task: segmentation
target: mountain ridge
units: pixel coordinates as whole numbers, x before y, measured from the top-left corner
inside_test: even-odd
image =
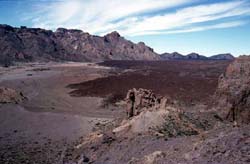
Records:
[[[166,53],[160,54],[161,60],[234,60],[235,57],[230,53],[225,53],[221,54],[213,55],[209,57],[207,57],[203,55],[201,55],[197,53],[193,52],[186,55],[181,54],[177,52],[173,52],[171,53]]]
[[[92,35],[87,32],[81,31],[83,30],[73,29],[59,28],[55,31],[38,28],[28,28],[25,26],[21,26],[20,28],[7,25],[0,24],[0,64],[9,65],[14,62],[48,61],[66,61],[89,62],[99,62],[107,60],[209,60],[207,59],[216,60],[231,60],[235,58],[230,54],[223,54],[215,55],[211,57],[207,57],[193,52],[185,56],[177,52],[160,54],[156,53],[152,48],[148,46],[143,42],[135,43],[122,37],[116,30],[103,36]]]
[[[20,61],[45,61],[52,60],[59,61],[63,60],[70,61],[93,62],[98,62],[106,60],[159,60],[160,58],[157,53],[155,53],[153,49],[147,46],[143,42],[135,43],[124,38],[117,32],[112,32],[102,37],[100,36],[91,35],[81,30],[58,28],[55,32],[39,28],[29,28],[22,26],[19,28],[6,25],[0,25],[0,63]]]

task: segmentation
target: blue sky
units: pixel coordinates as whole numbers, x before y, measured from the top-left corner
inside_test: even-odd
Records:
[[[82,29],[83,31],[98,35],[104,35],[113,31],[117,31],[122,35],[135,42],[143,41],[159,53],[176,51],[185,54],[195,52],[208,56],[220,53],[231,53],[237,56],[244,54],[250,54],[250,0],[0,0],[0,23],[15,26],[20,26],[37,27],[54,30],[59,27]]]

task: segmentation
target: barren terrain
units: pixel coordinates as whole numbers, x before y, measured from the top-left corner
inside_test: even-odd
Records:
[[[218,79],[224,72],[231,61],[132,61],[109,61],[97,64],[93,63],[35,63],[5,68],[0,68],[0,86],[14,89],[22,93],[25,98],[22,102],[0,104],[0,163],[59,163],[77,163],[81,162],[90,163],[140,163],[152,156],[160,157],[157,163],[216,163],[235,162],[232,152],[239,152],[238,156],[242,160],[238,163],[244,163],[250,160],[243,153],[250,147],[246,145],[249,139],[248,126],[240,128],[234,128],[230,125],[221,123],[221,118],[213,111],[206,111],[207,107],[213,103],[212,98],[217,87]],[[127,91],[132,88],[143,88],[150,89],[160,96],[166,96],[175,102],[174,105],[178,104],[178,108],[190,109],[191,122],[201,122],[199,126],[209,131],[198,135],[169,138],[156,136],[149,133],[145,134],[137,133],[129,135],[115,136],[110,131],[116,122],[125,118],[125,110],[124,101]],[[103,134],[103,140],[89,143],[86,147],[76,146],[83,143],[87,136],[92,134],[95,129],[101,130]],[[91,138],[87,139],[87,143],[91,141]],[[230,144],[235,147],[229,149]],[[210,129],[214,126],[218,128]],[[214,147],[219,143],[219,147]]]
[[[73,84],[69,85],[69,88],[76,89],[70,93],[75,96],[97,96],[104,97],[112,94],[120,99],[124,98],[127,91],[132,88],[145,88],[153,90],[157,94],[164,96],[168,96],[181,102],[189,105],[193,103],[202,102],[208,102],[215,91],[217,86],[219,76],[224,73],[226,68],[231,61],[107,61],[99,64],[105,66],[114,67],[120,70],[126,70],[121,74],[120,72],[116,72],[107,77],[98,78],[81,83]]]
[[[42,64],[36,63],[6,68],[0,68],[0,86],[11,88],[21,92],[26,98],[23,102],[16,104],[0,104],[0,148],[0,163],[35,163],[39,162],[44,163],[53,163],[60,160],[61,156],[65,150],[66,145],[69,144],[91,132],[96,123],[109,121],[117,115],[117,112],[109,110],[104,110],[100,108],[102,102],[102,98],[94,97],[83,97],[79,98],[71,97],[68,93],[72,90],[66,87],[66,86],[72,83],[80,82],[90,80],[104,76],[110,71],[110,68],[99,66],[95,64],[82,63],[66,63],[64,64],[50,63]]]

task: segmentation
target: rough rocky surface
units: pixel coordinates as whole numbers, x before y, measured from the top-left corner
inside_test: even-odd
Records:
[[[250,123],[250,68],[250,57],[248,56],[242,56],[238,58],[231,64],[230,64],[226,71],[226,73],[220,77],[217,92],[217,97],[219,97],[219,106],[220,110],[224,115],[227,119],[235,121],[241,123]]]
[[[212,128],[207,124],[202,123],[200,119],[189,117],[190,112],[185,112],[173,104],[164,97],[156,96],[152,91],[145,89],[133,89],[128,91],[128,97],[133,91],[135,94],[135,98],[134,107],[136,114],[122,121],[118,122],[108,129],[104,131],[97,131],[84,138],[74,147],[73,151],[74,157],[70,158],[76,161],[82,161],[82,155],[86,156],[92,163],[117,163],[121,158],[122,160],[118,163],[146,163],[150,164],[156,163],[163,158],[165,158],[165,152],[163,152],[165,143],[160,139],[156,142],[152,139],[157,136],[166,140],[177,137],[202,135],[203,131]],[[140,148],[143,142],[148,145],[153,146],[149,149],[145,148],[141,150]],[[130,108],[132,102],[127,100],[127,104]],[[141,142],[138,146],[133,145],[137,142]],[[158,145],[158,142],[162,142],[163,147]],[[72,160],[65,158],[65,161]],[[124,146],[129,149],[124,150]],[[125,151],[129,151],[131,147],[131,153]],[[131,144],[127,142],[133,142]],[[122,153],[125,156],[121,156]]]
[[[212,119],[215,115],[208,111],[204,112],[203,115],[197,111],[193,113],[189,111],[184,112],[172,106],[170,110],[170,104],[166,104],[165,108],[158,107],[163,105],[154,104],[153,106],[149,105],[143,108],[139,114],[129,119],[119,123],[112,128],[113,134],[108,130],[95,132],[84,138],[71,149],[71,157],[64,158],[65,163],[79,163],[85,161],[97,164],[106,163],[113,164],[117,163],[126,164],[162,164],[169,163],[192,164],[201,164],[215,163],[222,164],[226,163],[231,164],[237,163],[241,164],[245,164],[250,162],[249,158],[250,140],[249,126],[234,127],[219,119],[216,121],[212,121]],[[167,135],[161,131],[157,132],[151,127],[144,128],[149,121],[152,126],[155,122],[150,122],[152,118],[158,120],[160,119],[155,117],[158,111],[167,111],[164,116],[172,119],[166,119],[164,124],[155,124],[162,128],[167,125],[166,130],[169,131],[172,129],[172,135]],[[143,130],[141,131],[134,131],[135,122],[140,122]],[[129,91],[141,93],[144,91],[151,92],[148,90],[140,89],[140,91],[134,89]],[[192,119],[189,115],[191,113],[201,118]],[[206,119],[206,124],[199,124],[202,119]],[[126,128],[123,126],[128,123],[132,123]],[[135,97],[140,98],[139,94],[135,94]],[[148,111],[153,112],[147,116],[146,116]],[[179,115],[182,114],[185,113],[185,118]],[[197,131],[182,131],[192,129]],[[209,125],[214,124],[209,127]]]
[[[224,73],[226,68],[231,61],[191,61],[187,60],[183,61],[180,60],[176,61],[106,61],[99,64],[101,65],[115,68],[116,70],[120,70],[120,73],[114,73],[109,76],[88,81],[87,82],[77,83],[69,85],[70,88],[74,89],[71,93],[72,96],[96,96],[105,98],[111,95],[112,100],[120,100],[125,98],[128,90],[132,88],[146,88],[152,90],[156,94],[163,96],[170,97],[182,103],[188,104],[190,105],[200,103],[209,103],[209,99],[213,96],[217,86],[219,76]]]
[[[134,88],[127,92],[126,98],[127,106],[127,111],[129,118],[131,114],[131,116],[138,115],[141,111],[143,108],[147,108],[152,107],[156,108],[160,107],[165,108],[165,105],[167,101],[167,98],[163,98],[158,96],[150,90],[146,89],[139,88],[138,90]]]
[[[0,82],[2,86],[22,91],[28,100],[17,104],[0,104],[0,163],[32,163],[43,164],[47,163],[70,164],[84,163],[103,164],[139,164],[143,163],[156,164],[176,163],[181,164],[208,164],[212,163],[219,164],[249,164],[250,140],[250,125],[240,124],[236,126],[218,116],[218,110],[207,105],[205,99],[199,99],[202,97],[211,98],[207,95],[213,95],[217,85],[218,76],[225,71],[225,67],[232,61],[166,61],[162,62],[124,61],[108,61],[113,68],[100,66],[92,63],[42,64],[27,66],[16,66],[8,68],[1,68]],[[127,90],[134,88],[148,88],[146,89],[133,89],[129,91],[135,94],[134,104],[135,114],[131,117],[126,119],[126,107],[131,107],[131,101],[124,101]],[[81,83],[81,93],[90,94],[94,97],[78,97],[70,96],[72,90],[66,86]],[[182,94],[200,101],[193,101],[191,106],[179,103],[175,100],[186,100],[192,102],[188,99],[181,99]],[[102,101],[107,98],[106,103],[115,102],[116,107],[111,105],[105,108],[101,107]],[[124,73],[132,73],[136,70],[136,74],[122,78]],[[117,91],[125,96],[117,97]],[[166,104],[162,100],[167,96]],[[139,87],[131,86],[136,83]],[[109,75],[113,77],[106,80]],[[109,98],[110,93],[115,94]],[[117,127],[120,131],[114,131]],[[95,132],[91,133],[92,127]],[[179,96],[174,96],[177,92]],[[151,85],[147,84],[149,80]]]
[[[153,51],[153,49],[147,46],[142,42],[136,44],[123,38],[117,32],[113,32],[102,37],[91,35],[87,33],[80,30],[58,28],[55,32],[48,30],[37,28],[27,28],[25,27],[17,28],[7,25],[0,25],[0,63],[1,63],[7,66],[11,64],[14,61],[39,61],[54,60],[58,61],[62,60],[77,61],[93,61],[116,60],[158,60],[159,56]]]
[[[128,91],[126,100],[127,104],[127,113],[133,113],[130,115],[128,115],[129,120],[124,120],[117,128],[113,129],[113,133],[118,133],[116,134],[122,133],[124,136],[124,133],[129,134],[130,132],[135,133],[143,133],[151,131],[155,131],[163,136],[172,137],[190,135],[198,135],[201,131],[206,129],[204,124],[203,124],[201,119],[194,119],[191,114],[183,110],[171,100],[165,97],[159,96],[155,94],[150,90],[140,88],[138,90],[134,88],[134,89]],[[131,100],[130,96],[132,92],[135,98]]]
[[[24,100],[25,98],[22,92],[19,92],[13,89],[4,87],[0,87],[0,103],[18,103]]]
[[[191,53],[185,56],[176,52],[172,53],[166,53],[159,55],[151,48],[146,45],[142,42],[136,44],[124,38],[116,31],[110,33],[102,37],[89,34],[80,30],[59,28],[55,32],[39,28],[28,28],[23,26],[18,28],[7,25],[0,25],[0,64],[6,66],[13,64],[13,62],[45,61],[71,61],[92,62],[110,60],[183,60],[205,60],[209,59],[218,60],[232,60],[234,57],[230,54],[222,54],[213,56],[209,58],[195,53]]]

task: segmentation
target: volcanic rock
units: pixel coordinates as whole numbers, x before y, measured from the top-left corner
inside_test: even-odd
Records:
[[[0,87],[0,103],[18,103],[25,99],[25,98],[22,93],[23,92],[19,92],[13,89],[4,87]]]
[[[171,105],[170,100],[165,97],[156,96],[151,90],[143,89],[133,89],[128,91],[127,98],[126,97],[128,107],[127,111],[130,111],[132,109],[133,114],[128,116],[130,116],[128,120],[124,120],[119,126],[113,129],[113,133],[119,135],[123,135],[133,133],[146,133],[151,131],[151,130],[155,131],[159,131],[162,135],[166,135],[169,137],[180,135],[194,135],[198,134],[200,130],[196,126],[193,122],[189,121],[192,119],[187,119],[184,117],[185,113],[180,109]],[[130,98],[132,92],[134,96],[134,103]]]
[[[118,32],[113,32],[102,37],[91,35],[80,30],[71,29],[59,28],[54,32],[50,30],[48,30],[37,28],[30,28],[24,27],[18,28],[12,27],[8,25],[0,25],[0,63],[7,65],[10,65],[11,62],[19,61],[44,61],[51,60],[58,61],[62,60],[77,61],[93,61],[116,60],[158,60],[159,56],[154,52],[152,48],[147,47],[144,43],[140,43],[136,44],[121,37]]]
[[[250,123],[250,57],[248,56],[242,56],[238,58],[233,62],[233,63],[229,65],[227,69],[225,74],[220,77],[218,87],[216,94],[218,98],[219,102],[219,108],[222,110],[220,111],[224,116],[224,117],[230,120],[236,121],[240,123]]]
[[[167,101],[167,99],[162,97],[158,96],[151,91],[153,90],[143,89],[141,88],[137,90],[136,88],[129,90],[126,97],[127,105],[127,111],[128,115],[134,116],[139,114],[143,108],[153,108],[151,107],[157,108],[160,106],[164,109]],[[132,95],[133,97],[130,96]]]

